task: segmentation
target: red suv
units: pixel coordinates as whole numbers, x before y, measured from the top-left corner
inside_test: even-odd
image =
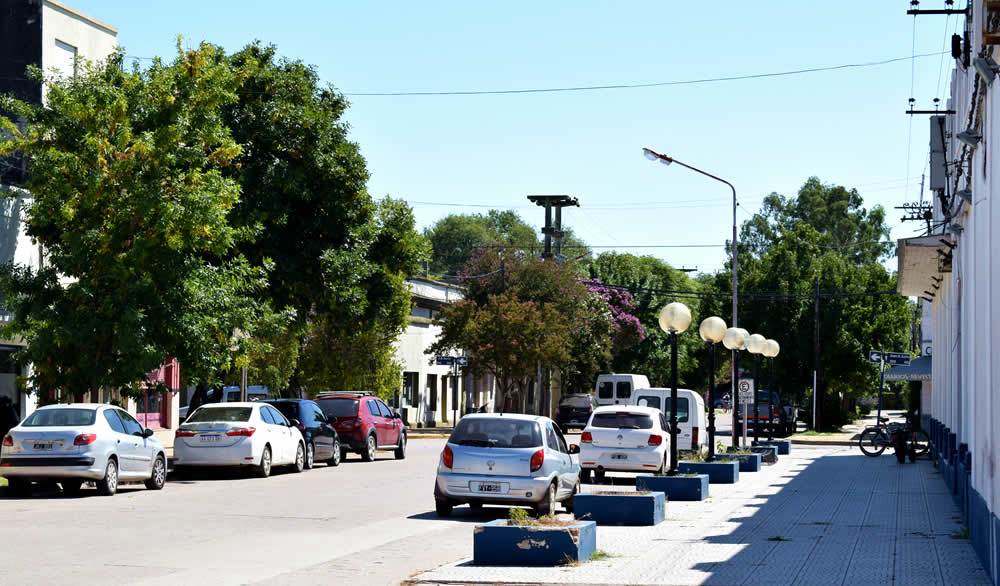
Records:
[[[396,459],[405,459],[406,443],[406,429],[399,414],[390,409],[381,399],[365,392],[323,392],[315,400],[340,436],[342,458],[346,456],[348,447],[354,452],[360,454],[364,461],[374,461],[377,450],[393,450]]]

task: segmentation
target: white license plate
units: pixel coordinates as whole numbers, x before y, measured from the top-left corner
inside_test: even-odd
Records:
[[[201,434],[203,435],[199,435],[199,438],[202,443],[206,443],[215,442],[219,441],[221,435],[207,435]]]
[[[477,492],[499,494],[506,492],[503,483],[491,482],[472,482],[470,487],[472,491]]]
[[[617,460],[624,460],[628,459],[628,455],[626,454],[612,454],[610,459]]]
[[[50,443],[35,443],[34,445],[34,449],[37,450],[47,451],[48,450],[52,450],[54,444]]]

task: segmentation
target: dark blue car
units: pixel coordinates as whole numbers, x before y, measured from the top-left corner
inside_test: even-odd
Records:
[[[311,470],[315,462],[324,462],[331,466],[338,466],[342,457],[339,436],[317,403],[311,400],[303,399],[269,399],[263,402],[269,403],[280,411],[300,430],[306,443],[305,468]]]

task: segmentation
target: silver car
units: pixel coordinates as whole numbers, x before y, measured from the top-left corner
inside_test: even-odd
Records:
[[[166,459],[162,443],[153,437],[153,430],[145,429],[126,411],[112,405],[79,403],[47,406],[38,409],[3,437],[0,453],[0,476],[7,477],[9,489],[17,496],[30,496],[33,481],[56,480],[66,493],[78,493],[86,480],[95,481],[99,495],[114,495],[120,482],[143,481],[148,489],[161,490],[166,480]]]
[[[567,444],[557,425],[547,417],[516,414],[470,414],[461,419],[451,435],[442,453],[438,468],[434,492],[437,515],[449,516],[454,506],[467,503],[475,510],[487,504],[528,505],[534,507],[539,515],[553,514],[559,501],[567,511],[572,512],[573,496],[580,491],[579,464],[571,455],[579,453],[579,446]]]

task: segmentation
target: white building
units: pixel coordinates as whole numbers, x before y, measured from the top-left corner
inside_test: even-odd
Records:
[[[25,78],[27,65],[37,65],[47,72],[54,68],[64,75],[74,75],[79,59],[96,60],[107,58],[117,47],[117,29],[55,0],[7,0],[0,8],[0,93],[9,93],[26,102],[42,103],[44,99],[43,88],[37,83]],[[4,192],[0,204],[0,262],[13,262],[38,269],[43,261],[40,248],[32,244],[24,232],[23,211],[31,195],[18,187],[25,180],[24,161],[15,157],[0,158],[0,192]],[[11,360],[11,354],[22,346],[19,340],[0,340],[0,396],[11,397],[21,417],[35,409],[34,397],[16,392],[15,380],[18,375],[29,374],[28,367],[20,367]],[[0,311],[0,320],[10,320],[10,315],[5,311]]]
[[[973,545],[996,584],[1000,570],[1000,361],[993,359],[1000,350],[1000,182],[1000,164],[993,164],[1000,147],[1000,83],[995,79],[1000,55],[1000,1],[968,2],[970,12],[966,23],[971,59],[967,66],[957,59],[947,108],[954,113],[931,117],[931,187],[933,191],[932,229],[928,235],[899,241],[899,289],[902,294],[924,298],[931,308],[924,315],[924,337],[933,340],[931,385],[924,385],[925,408],[942,475],[962,510]]]

